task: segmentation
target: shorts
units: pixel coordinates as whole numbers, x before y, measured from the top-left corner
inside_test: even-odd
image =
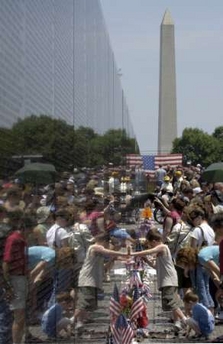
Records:
[[[178,287],[172,286],[169,286],[161,288],[161,292],[162,296],[161,295],[162,301],[162,310],[165,311],[172,311],[180,307],[180,301],[178,293]]]
[[[62,318],[62,319],[57,322],[55,327],[50,329],[50,328],[45,331],[44,331],[48,336],[50,338],[55,338],[55,341],[57,336],[64,328],[66,331],[69,325],[71,326],[72,324],[71,320],[69,318],[65,317]]]
[[[91,311],[91,312],[97,309],[97,293],[98,289],[94,287],[79,287],[78,290],[77,298],[77,302],[76,309],[82,310]]]
[[[200,328],[198,322],[192,318],[187,318],[185,321],[185,322],[190,328],[194,330],[196,334],[201,334]]]
[[[10,305],[10,309],[13,310],[24,309],[26,308],[26,304],[28,291],[27,277],[25,276],[10,276],[10,280],[11,284],[13,287],[15,295],[15,298],[11,301]]]

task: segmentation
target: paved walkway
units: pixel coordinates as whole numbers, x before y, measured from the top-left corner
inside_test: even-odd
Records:
[[[104,299],[99,301],[99,309],[92,314],[92,323],[87,324],[83,333],[79,336],[74,336],[68,341],[57,341],[53,343],[62,343],[66,344],[70,343],[79,344],[98,344],[102,343],[106,344],[106,335],[109,325],[109,303],[113,290],[115,282],[121,291],[122,283],[127,276],[118,274],[124,267],[123,263],[117,262],[111,272],[111,282],[104,283]],[[149,320],[150,321],[148,329],[149,334],[148,337],[140,340],[143,344],[154,343],[180,343],[197,342],[186,339],[181,335],[175,336],[173,331],[171,331],[173,327],[169,320],[170,318],[170,314],[162,312],[160,294],[156,288],[156,275],[151,273],[155,271],[151,269],[150,281],[150,285],[152,297],[150,299],[147,303]],[[30,332],[44,341],[45,337],[42,333],[39,326],[32,326]],[[216,338],[218,336],[223,335],[223,324],[217,324],[213,333],[212,338]]]

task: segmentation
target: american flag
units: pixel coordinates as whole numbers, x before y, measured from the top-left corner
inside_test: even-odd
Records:
[[[147,299],[151,298],[152,296],[150,288],[148,284],[144,282],[141,287],[141,295],[142,295]]]
[[[142,285],[142,282],[139,271],[135,270],[134,269],[131,273],[131,276],[129,281],[130,287],[138,287]]]
[[[109,310],[110,308],[110,314],[113,320],[115,319],[120,315],[121,309],[119,293],[116,283],[114,286],[113,294],[110,299],[110,305]]]
[[[130,167],[143,166],[143,168],[147,173],[151,173],[153,175],[155,170],[161,165],[165,168],[168,165],[174,168],[180,165],[181,167],[182,163],[182,154],[170,154],[150,155],[130,154],[126,155],[126,164]]]
[[[143,311],[144,311],[145,305],[142,296],[139,295],[139,289],[136,287],[135,286],[133,297],[133,303],[131,309],[131,313],[130,318],[133,323],[141,316]]]
[[[112,327],[113,336],[115,344],[132,344],[132,341],[135,335],[133,330],[129,323],[127,321],[124,315],[122,314],[120,314],[115,323]]]

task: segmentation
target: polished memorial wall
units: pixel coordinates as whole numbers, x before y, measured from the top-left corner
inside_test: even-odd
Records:
[[[37,0],[33,1],[27,0],[1,0],[0,25],[0,126],[9,128],[20,118],[24,118],[32,114],[36,115],[43,114],[56,118],[64,119],[67,123],[76,126],[92,127],[97,133],[102,134],[109,129],[126,129],[128,136],[134,137],[133,130],[128,109],[122,88],[117,66],[110,42],[99,0]]]

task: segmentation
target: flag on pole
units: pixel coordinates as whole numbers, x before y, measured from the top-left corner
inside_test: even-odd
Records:
[[[131,273],[131,278],[130,276],[129,283],[131,288],[133,287],[137,287],[137,288],[141,286],[142,284],[141,276],[140,275],[139,271],[135,270],[134,269]]]
[[[120,300],[119,293],[116,283],[114,286],[113,294],[110,299],[110,305],[109,310],[110,308],[110,314],[113,319],[113,320],[117,318],[120,314],[121,310]]]
[[[131,344],[134,337],[134,332],[130,325],[123,314],[120,314],[115,323],[112,327],[112,329],[114,341],[115,344]]]
[[[141,315],[142,317],[142,312],[143,312],[145,307],[143,299],[139,294],[139,289],[136,287],[135,287],[133,295],[133,303],[131,308],[131,312],[130,316],[131,322],[135,322]]]

